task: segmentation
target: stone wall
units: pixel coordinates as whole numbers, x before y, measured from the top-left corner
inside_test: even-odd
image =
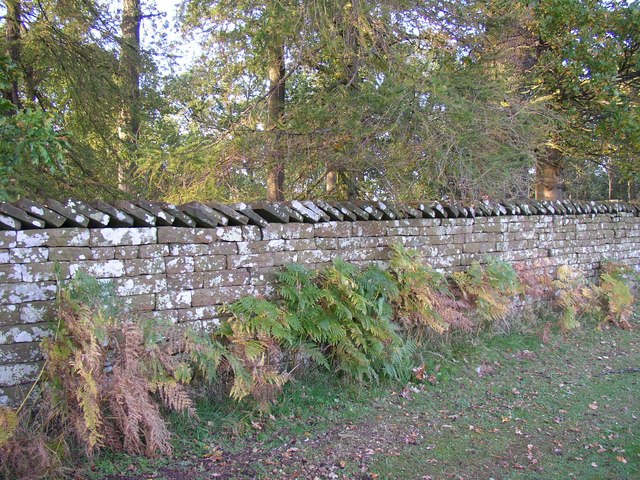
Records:
[[[297,263],[312,267],[321,266],[337,257],[356,264],[383,263],[389,258],[389,246],[396,242],[422,250],[431,265],[442,270],[463,269],[475,260],[483,262],[492,257],[517,262],[547,259],[552,265],[569,264],[589,273],[597,269],[602,259],[613,259],[638,267],[640,263],[640,219],[637,212],[618,211],[605,213],[483,216],[458,218],[418,218],[394,220],[326,221],[319,223],[275,223],[207,228],[166,227],[114,228],[49,228],[0,232],[0,404],[15,404],[37,376],[42,363],[39,342],[48,332],[48,320],[52,319],[57,289],[56,278],[69,279],[79,270],[113,283],[116,293],[130,310],[143,317],[165,318],[180,324],[192,323],[215,324],[221,305],[247,295],[269,295],[275,274],[284,264]]]

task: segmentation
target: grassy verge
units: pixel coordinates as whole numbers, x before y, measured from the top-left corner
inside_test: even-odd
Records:
[[[626,479],[640,478],[639,399],[640,338],[637,332],[614,329],[602,332],[586,329],[568,335],[554,334],[545,345],[537,334],[516,334],[487,337],[462,350],[442,349],[438,352],[424,352],[426,371],[425,379],[406,386],[385,384],[370,388],[354,387],[318,373],[288,385],[280,401],[267,412],[252,410],[248,404],[200,403],[198,421],[172,416],[176,450],[174,458],[157,461],[124,456],[103,455],[94,462],[90,477],[115,479],[142,478],[190,479],[207,478],[435,478],[521,478],[525,479],[558,478]]]

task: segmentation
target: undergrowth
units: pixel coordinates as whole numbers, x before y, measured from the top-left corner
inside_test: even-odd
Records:
[[[214,385],[234,402],[248,401],[262,413],[271,411],[285,384],[296,374],[322,368],[352,383],[372,383],[383,378],[406,383],[415,365],[427,363],[423,357],[429,346],[459,338],[471,338],[484,330],[506,330],[517,322],[516,307],[542,304],[555,311],[559,329],[568,332],[580,326],[583,318],[596,318],[596,325],[631,328],[635,302],[633,271],[621,265],[605,261],[598,286],[567,265],[559,267],[552,275],[547,265],[512,266],[504,262],[475,263],[466,271],[447,276],[427,266],[419,252],[395,245],[387,272],[372,266],[363,271],[339,259],[320,271],[310,271],[298,265],[287,266],[278,276],[276,300],[246,297],[226,307],[228,316],[214,333],[207,334],[157,321],[148,323],[124,316],[108,287],[81,273],[59,290],[56,334],[42,343],[46,360],[39,380],[19,409],[0,408],[0,465],[7,478],[54,478],[64,476],[65,458],[81,450],[87,457],[104,448],[145,456],[169,456],[173,450],[166,412],[176,412],[188,418],[195,418],[195,392],[212,392],[198,385]],[[416,344],[422,344],[420,358],[416,355]]]

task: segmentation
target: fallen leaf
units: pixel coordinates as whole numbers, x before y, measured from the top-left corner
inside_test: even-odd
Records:
[[[502,416],[502,420],[501,418],[502,423],[507,423],[511,421],[511,418],[510,417]]]
[[[597,402],[592,402],[594,403],[589,404],[589,408],[593,410],[597,410],[598,409],[598,405]]]
[[[617,456],[616,459],[620,462],[624,464],[628,463],[627,462],[627,460],[622,456]]]
[[[413,373],[414,375],[417,380],[423,380],[425,376],[425,364],[420,365],[420,366],[413,369]]]

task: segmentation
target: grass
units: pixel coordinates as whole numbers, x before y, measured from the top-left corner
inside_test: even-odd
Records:
[[[599,331],[587,327],[566,336],[557,332],[544,344],[538,331],[484,337],[462,348],[455,344],[422,353],[427,379],[407,385],[384,384],[368,388],[345,384],[327,375],[316,373],[288,385],[279,402],[263,412],[247,404],[237,405],[221,402],[202,402],[198,407],[199,421],[177,416],[171,417],[176,451],[172,459],[150,460],[110,454],[97,457],[87,477],[117,479],[282,478],[479,479],[533,479],[548,478],[623,479],[640,478],[640,401],[640,345],[638,332],[617,330]]]

